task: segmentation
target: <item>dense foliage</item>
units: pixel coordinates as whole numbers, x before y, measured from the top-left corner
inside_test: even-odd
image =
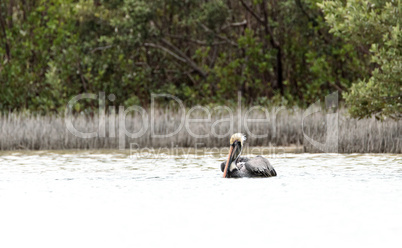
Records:
[[[374,115],[378,118],[389,116],[398,119],[402,117],[402,31],[400,23],[402,19],[402,6],[399,1],[367,0],[349,0],[346,5],[339,1],[325,1],[322,6],[326,14],[326,20],[332,26],[331,31],[356,46],[365,46],[370,49],[366,51],[371,57],[370,61],[374,69],[370,73],[368,77],[364,77],[351,87],[350,91],[344,93],[344,95],[350,106],[350,111],[352,115],[360,118],[372,115]]]
[[[213,0],[92,0],[3,0],[0,4],[0,111],[25,110],[44,113],[61,111],[72,96],[82,93],[96,93],[103,91],[117,95],[113,105],[149,104],[151,93],[167,93],[177,96],[188,105],[234,103],[240,90],[246,104],[284,104],[305,106],[334,91],[344,92],[352,113],[358,116],[365,116],[373,113],[392,115],[400,108],[401,49],[397,1],[377,1],[383,3],[374,7],[363,8],[371,1],[352,1],[347,5],[340,1],[332,1],[322,4],[322,0]],[[87,108],[95,108],[93,101],[81,102],[75,106],[77,111]]]

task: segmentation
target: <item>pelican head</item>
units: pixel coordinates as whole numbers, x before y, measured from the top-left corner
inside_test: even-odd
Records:
[[[223,175],[224,178],[228,176],[228,171],[230,167],[231,164],[237,160],[241,153],[243,147],[243,143],[246,139],[245,135],[244,135],[240,133],[236,133],[232,135],[230,139],[230,148],[228,158],[225,167]]]

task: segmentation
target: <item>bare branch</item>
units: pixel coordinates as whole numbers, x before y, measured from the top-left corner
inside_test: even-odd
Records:
[[[182,51],[167,40],[164,38],[161,39],[162,43],[163,43],[176,53],[182,58],[199,74],[204,78],[208,77],[207,76],[207,72],[206,74],[202,69],[198,67],[196,63],[184,54]]]
[[[6,30],[6,22],[2,14],[2,10],[0,8],[0,19],[1,29],[4,35],[4,42],[6,54],[5,53],[7,61],[10,61],[11,57],[10,47],[9,46]]]
[[[242,22],[232,23],[231,22],[230,26],[235,27],[239,26],[243,26],[247,25],[247,20],[243,20]]]
[[[242,3],[242,4],[250,14],[252,14],[257,20],[258,21],[262,24],[264,24],[264,20],[256,13],[255,13],[253,9],[249,6],[242,0],[239,1]]]
[[[274,48],[279,49],[279,43],[274,39],[274,35],[272,30],[270,26],[268,21],[268,17],[266,1],[264,0],[262,3],[262,7],[264,16],[263,23],[265,30],[266,34],[269,34],[270,38],[270,42],[271,44]]]
[[[215,64],[215,63],[217,56],[217,47],[214,47],[212,59],[211,57],[211,61],[209,67],[212,68]]]
[[[228,28],[229,27],[235,27],[246,26],[248,22],[246,21],[248,20],[244,20],[241,22],[231,23],[222,27],[221,30],[222,31]]]
[[[183,62],[186,62],[186,60],[173,52],[166,48],[162,46],[152,43],[145,43],[144,46],[152,47],[157,48],[163,50],[175,58]]]
[[[94,53],[95,51],[104,50],[112,47],[112,45],[108,45],[108,46],[93,48],[95,49],[91,50],[91,53]]]
[[[84,92],[87,92],[87,85],[86,81],[82,72],[81,66],[81,62],[79,61],[77,61],[77,64],[79,72],[80,78],[82,82],[84,90]]]
[[[199,45],[206,46],[215,46],[224,44],[229,43],[226,41],[221,41],[210,43],[209,43],[205,41],[198,40],[189,38],[184,36],[178,35],[167,34],[167,36],[171,37],[171,38],[183,40],[194,43]]]
[[[337,90],[341,92],[343,92],[343,89],[335,83],[329,82],[329,84],[335,88]]]
[[[238,46],[237,43],[236,43],[233,41],[225,37],[215,33],[215,32],[210,29],[203,24],[201,24],[201,27],[203,27],[205,31],[213,33],[220,39],[221,39],[227,42],[233,46],[237,47]]]

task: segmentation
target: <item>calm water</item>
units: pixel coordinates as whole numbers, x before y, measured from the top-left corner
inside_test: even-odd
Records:
[[[182,247],[207,247],[220,245],[242,247],[248,246],[299,247],[402,247],[402,155],[360,155],[286,154],[279,157],[269,157],[278,174],[277,178],[253,179],[223,179],[219,167],[220,162],[224,160],[224,156],[198,155],[165,155],[156,160],[142,154],[133,158],[127,154],[116,151],[86,152],[9,152],[0,154],[0,247],[153,247],[157,246]]]

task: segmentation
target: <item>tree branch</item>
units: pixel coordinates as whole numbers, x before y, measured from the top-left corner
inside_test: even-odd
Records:
[[[278,48],[279,46],[279,44],[273,39],[274,35],[272,30],[270,26],[269,26],[267,13],[266,12],[266,3],[264,0],[262,4],[264,12],[264,18],[260,17],[253,9],[244,2],[244,0],[240,0],[240,1],[247,11],[253,15],[257,20],[259,23],[263,25],[265,30],[266,34],[269,34],[270,38],[270,42],[271,44],[274,48]]]
[[[207,76],[207,72],[206,74],[202,69],[198,67],[196,63],[184,54],[182,51],[167,40],[164,38],[162,38],[161,41],[163,43],[177,54],[183,59],[186,60],[183,62],[186,62],[200,75],[204,78],[208,77]]]
[[[211,30],[203,24],[201,24],[201,27],[204,28],[205,31],[209,32],[214,33],[217,38],[218,36],[218,38],[223,40],[227,42],[233,46],[237,47],[238,46],[237,43],[236,43],[229,39],[225,37],[215,33],[215,32]]]
[[[87,85],[84,77],[82,73],[81,64],[81,62],[79,61],[77,62],[78,66],[78,67],[80,78],[82,82],[84,90],[84,92],[87,92]]]
[[[0,19],[1,29],[4,35],[4,40],[6,55],[7,61],[10,61],[11,57],[10,48],[8,42],[8,40],[6,30],[6,23],[4,18],[3,17],[3,11],[0,7]]]
[[[248,20],[244,20],[241,22],[231,23],[222,27],[221,30],[222,31],[228,28],[229,27],[235,27],[246,26],[248,22],[246,21]]]
[[[269,34],[270,38],[270,42],[273,47],[277,49],[279,49],[280,45],[277,41],[275,41],[273,32],[268,22],[268,18],[267,9],[266,1],[264,0],[262,3],[262,7],[264,15],[263,23],[265,30],[266,34]]]
[[[304,8],[301,2],[301,0],[295,0],[296,4],[300,9],[302,13],[306,16],[309,22],[313,23],[314,28],[315,27],[318,26],[318,23],[315,18],[311,17]],[[317,30],[318,33],[324,40],[327,44],[330,44],[330,40],[322,33],[320,29]]]
[[[254,16],[257,20],[259,22],[262,24],[264,24],[264,23],[263,19],[259,16],[258,15],[258,14],[254,12],[252,8],[246,4],[243,0],[240,0],[241,4],[245,7],[248,12]]]
[[[193,39],[183,36],[179,35],[165,34],[168,36],[175,39],[179,39],[191,42],[199,45],[206,46],[215,46],[224,44],[229,43],[226,41],[214,42],[209,44],[208,42],[200,40]]]
[[[166,52],[175,58],[183,62],[186,62],[186,60],[173,52],[166,48],[162,46],[152,43],[145,43],[144,46],[146,46],[160,49]]]
[[[93,52],[100,50],[104,50],[112,47],[112,45],[108,45],[108,46],[93,48],[95,49],[91,50],[91,53],[95,53]]]

